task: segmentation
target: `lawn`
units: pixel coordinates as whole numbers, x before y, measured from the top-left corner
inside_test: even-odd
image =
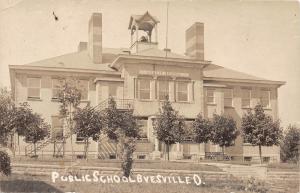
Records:
[[[145,169],[160,169],[177,170],[181,170],[204,171],[222,171],[222,170],[215,166],[205,164],[201,163],[190,163],[178,162],[166,161],[144,160],[135,160],[133,166],[134,169],[140,168]],[[113,167],[120,168],[121,166],[121,161],[119,160],[102,160],[92,159],[87,161],[85,160],[74,160],[78,166],[86,166],[107,167]],[[13,160],[13,163],[18,163],[18,164],[22,163],[31,164],[46,164],[52,165],[50,164],[65,166],[69,166],[73,163],[71,160],[53,159],[44,160],[40,159],[37,160],[33,159],[23,159],[21,160]]]
[[[13,175],[9,177],[3,177],[0,181],[0,191],[7,192],[41,192],[62,193],[67,192],[86,193],[90,192],[107,193],[112,192],[133,193],[137,192],[150,193],[183,193],[190,192],[213,193],[232,193],[230,192],[239,193],[244,192],[245,184],[242,182],[237,180],[227,181],[222,181],[206,182],[206,185],[198,186],[194,184],[162,184],[140,183],[133,183],[105,184],[94,182],[78,182],[74,183],[68,182],[60,182],[53,183],[49,176],[33,176]]]

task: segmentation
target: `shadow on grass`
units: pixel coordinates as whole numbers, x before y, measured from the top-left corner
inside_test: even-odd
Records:
[[[10,180],[6,181],[0,181],[0,188],[1,192],[22,192],[27,193],[31,192],[50,193],[48,192],[55,193],[63,193],[62,191],[42,181],[23,180]]]

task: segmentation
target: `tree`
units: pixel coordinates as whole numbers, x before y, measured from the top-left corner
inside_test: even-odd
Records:
[[[47,136],[49,135],[50,125],[45,122],[43,118],[38,114],[36,113],[32,113],[30,119],[31,121],[27,126],[24,133],[25,135],[25,141],[30,142],[34,144],[34,154],[35,158],[37,156],[36,151],[36,143],[41,140],[42,140]]]
[[[99,138],[100,134],[103,127],[103,119],[101,113],[93,108],[89,106],[86,107],[81,109],[80,109],[75,113],[74,118],[75,124],[74,129],[74,133],[83,137],[84,137],[85,145],[85,157],[87,160],[88,156],[88,150],[89,140],[90,136],[96,142]]]
[[[295,125],[289,125],[286,131],[285,130],[285,134],[281,144],[281,160],[285,162],[288,161],[296,162],[300,160],[299,155],[300,149],[299,151],[300,139],[300,128]]]
[[[71,133],[71,143],[72,159],[74,155],[73,146],[73,138],[72,136],[73,132],[73,128],[74,122],[73,117],[77,110],[81,100],[81,94],[80,90],[76,87],[78,81],[74,80],[70,81],[65,81],[62,85],[60,90],[58,93],[58,101],[61,103],[60,108],[60,116],[65,118],[66,124],[70,133]]]
[[[4,174],[6,176],[10,175],[11,173],[10,158],[7,153],[8,152],[0,151],[0,172]]]
[[[204,118],[203,118],[201,114],[198,114],[198,115],[194,122],[193,121],[193,125],[192,129],[193,129],[192,133],[194,137],[193,137],[195,142],[200,143],[206,143],[211,140],[212,123],[208,120]]]
[[[121,123],[118,131],[118,135],[120,139],[122,146],[122,164],[121,166],[123,171],[123,175],[127,177],[129,177],[132,167],[133,162],[133,158],[132,157],[135,150],[136,140],[140,135],[140,129],[138,125],[137,120],[133,115],[133,111],[126,111],[121,114]]]
[[[111,140],[115,142],[116,146],[115,153],[117,157],[117,147],[119,140],[119,135],[118,131],[121,125],[122,120],[122,116],[120,111],[117,108],[117,106],[115,100],[114,101],[113,97],[109,97],[108,102],[108,106],[105,110],[104,112],[105,124],[104,132],[108,137]]]
[[[163,141],[166,145],[167,149],[168,161],[169,159],[169,148],[170,144],[173,144],[177,142],[181,142],[183,140],[185,133],[184,129],[185,123],[183,117],[180,116],[177,111],[175,111],[171,105],[170,101],[168,99],[164,101],[161,109],[159,109],[159,114],[154,122],[154,130],[158,140]]]
[[[236,138],[238,134],[236,123],[233,119],[234,118],[223,116],[225,115],[219,115],[215,114],[213,115],[212,126],[211,141],[216,144],[217,144],[222,147],[222,151],[223,157],[224,159],[224,151],[225,147],[227,147],[232,146],[234,141]]]
[[[0,91],[0,143],[2,143],[2,145],[7,145],[7,140],[9,136],[13,137],[16,121],[15,122],[16,115],[16,108],[14,103],[12,99],[11,92],[9,91],[5,88],[1,88]]]
[[[266,114],[265,114],[262,104],[257,104],[254,109],[254,114],[250,109],[242,118],[242,122],[241,126],[242,134],[244,141],[253,145],[259,147],[259,151],[260,161],[262,163],[262,155],[261,148],[263,146],[268,146],[279,145],[281,139],[283,135],[282,134],[282,127],[281,129],[279,120],[277,120],[273,121],[272,117]]]

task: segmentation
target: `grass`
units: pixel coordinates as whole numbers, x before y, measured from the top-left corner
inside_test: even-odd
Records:
[[[135,160],[133,166],[134,169],[157,169],[178,170],[183,170],[204,171],[222,171],[222,170],[215,166],[205,164],[193,163],[176,162],[168,161],[142,160]],[[75,160],[79,167],[80,166],[86,166],[107,167],[113,167],[120,168],[121,166],[121,161],[119,160],[100,160],[95,159],[91,160]],[[68,166],[72,164],[71,160],[50,159],[46,160],[32,159],[24,159],[22,160],[13,160],[14,163],[20,163],[41,164],[47,164],[51,165],[51,164],[55,165]]]
[[[267,165],[268,171],[281,171],[292,172],[299,171],[300,173],[300,166],[295,163],[272,163]]]
[[[112,192],[133,193],[137,192],[150,193],[183,193],[190,192],[213,193],[228,193],[232,192],[239,193],[243,192],[244,186],[242,182],[234,180],[230,181],[207,182],[205,186],[197,186],[194,184],[161,184],[139,183],[135,183],[103,184],[95,182],[79,182],[75,183],[67,182],[61,182],[61,181],[54,183],[51,180],[49,176],[33,176],[13,175],[9,177],[3,177],[0,181],[0,190],[6,192],[54,192],[58,193],[69,192],[74,192],[79,193],[90,192],[107,193]]]

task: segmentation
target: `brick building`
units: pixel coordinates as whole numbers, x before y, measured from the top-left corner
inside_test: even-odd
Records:
[[[162,101],[167,94],[173,106],[186,119],[187,127],[196,117],[200,113],[210,119],[214,113],[232,116],[240,127],[242,115],[250,108],[261,102],[266,112],[275,118],[278,118],[277,90],[284,82],[268,80],[219,66],[204,59],[204,24],[197,22],[186,30],[186,54],[180,54],[174,53],[169,49],[162,50],[158,48],[158,28],[159,20],[147,12],[143,15],[131,15],[128,28],[131,36],[131,46],[125,49],[121,48],[108,48],[102,47],[102,13],[93,13],[88,26],[88,42],[80,42],[77,52],[23,65],[9,65],[11,82],[14,99],[17,103],[28,102],[35,112],[40,113],[51,125],[51,137],[41,142],[38,146],[38,153],[43,156],[62,155],[67,156],[71,154],[71,144],[70,139],[71,133],[66,130],[59,116],[59,104],[57,100],[57,93],[61,79],[70,79],[75,77],[79,81],[78,86],[82,94],[81,105],[89,104],[98,108],[106,108],[109,96],[115,97],[118,108],[123,109],[132,108],[134,113],[139,119],[139,123],[143,130],[143,137],[138,141],[135,155],[136,159],[155,159],[164,157],[164,145],[156,139],[153,133],[152,121],[156,116]],[[209,152],[220,152],[221,148],[213,144],[198,144],[188,141],[172,145],[170,152],[171,159],[202,158]],[[243,139],[239,136],[232,147],[226,148],[226,153],[234,159],[254,160],[258,158],[258,147],[243,143]],[[114,145],[103,135],[100,142],[91,141],[89,147],[89,155],[101,158],[114,158]],[[262,147],[262,154],[265,160],[279,161],[279,147]],[[16,145],[22,155],[32,155],[32,145],[21,140]],[[74,147],[75,154],[79,157],[83,155],[84,145],[81,137],[74,135],[75,140]],[[53,135],[59,135],[67,139],[62,145],[53,144]]]

